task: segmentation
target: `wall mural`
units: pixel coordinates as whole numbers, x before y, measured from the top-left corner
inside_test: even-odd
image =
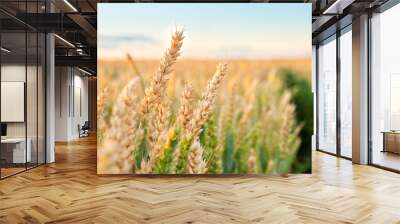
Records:
[[[98,7],[98,174],[279,174],[311,172],[311,137],[313,130],[313,101],[310,82],[311,72],[311,4],[268,4],[264,3],[242,4],[189,4],[103,3]]]

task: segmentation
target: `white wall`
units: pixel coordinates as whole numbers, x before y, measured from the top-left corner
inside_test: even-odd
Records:
[[[88,78],[82,76],[82,73],[75,69],[74,72],[74,80],[73,84],[74,88],[71,88],[74,90],[71,97],[74,101],[73,103],[71,100],[71,107],[73,104],[73,108],[71,108],[72,113],[71,120],[71,130],[70,134],[74,139],[79,137],[78,129],[78,125],[83,125],[85,121],[88,121]],[[77,76],[77,71],[79,72]]]
[[[79,138],[78,125],[83,125],[88,119],[88,78],[82,75],[85,75],[75,68],[69,67],[56,67],[56,75],[55,108],[56,131],[55,140],[58,141],[68,141]]]
[[[55,113],[55,76],[55,41],[54,34],[50,33],[46,35],[46,75],[45,79],[46,85],[46,141],[46,163],[55,162]],[[46,1],[46,5],[52,12],[54,9],[50,1]]]
[[[37,157],[40,163],[44,163],[45,155],[45,140],[44,138],[45,134],[44,125],[45,127],[44,106],[45,93],[43,80],[44,75],[41,71],[36,69],[40,67],[28,65],[26,68],[25,64],[3,64],[1,67],[1,82],[24,82],[26,87],[26,99],[21,102],[23,107],[15,108],[11,106],[3,106],[1,109],[3,113],[22,113],[22,121],[12,122],[5,122],[7,125],[7,137],[12,138],[25,138],[26,135],[29,140],[29,147],[31,150],[32,162],[36,162]],[[20,89],[18,93],[24,95],[25,89]],[[8,98],[6,93],[6,95],[2,95],[2,98]],[[2,89],[2,93],[4,94],[5,89]],[[26,120],[24,115],[26,111]]]
[[[352,162],[360,164],[368,164],[368,15],[364,14],[353,19],[352,26],[352,144]]]
[[[1,66],[1,81],[6,81],[4,82],[11,81],[26,82],[25,78],[26,74],[26,68],[28,72],[28,73],[32,72],[35,68],[31,66],[25,67],[25,65],[17,65],[7,64]],[[10,137],[25,137],[25,130],[26,122],[8,122],[7,125],[7,136]],[[27,93],[28,97],[36,97],[36,93]],[[28,119],[29,121],[33,120],[33,119],[29,113],[28,115]],[[7,110],[7,108],[0,108],[3,110]]]
[[[56,67],[55,70],[55,141],[68,141],[69,124],[68,126],[69,114],[69,96],[68,96],[70,81],[69,68],[65,67]]]
[[[25,82],[26,69],[25,65],[2,65],[1,68],[1,81],[18,81]],[[10,137],[25,137],[25,122],[14,122],[10,123],[7,123],[7,136]],[[1,108],[2,110],[6,110],[8,108]]]

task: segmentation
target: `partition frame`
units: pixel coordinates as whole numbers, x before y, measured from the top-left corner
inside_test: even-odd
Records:
[[[397,173],[400,173],[400,170],[399,170],[373,163],[372,124],[372,62],[371,60],[373,52],[372,49],[372,31],[371,22],[373,13],[382,13],[398,4],[400,4],[400,0],[389,0],[377,8],[367,10],[366,12],[368,16],[367,47],[368,45],[367,64],[367,95],[367,114],[368,120],[367,124],[368,140],[367,165],[379,168],[385,170]],[[337,46],[340,45],[340,36],[342,35],[341,31],[346,29],[349,26],[353,24],[352,23],[341,29],[337,26],[338,31],[334,34],[331,35],[320,41],[316,45],[316,75],[315,79],[317,88],[316,89],[316,123],[317,121],[316,130],[316,151],[322,152],[331,155],[349,160],[353,159],[342,155],[341,154],[340,144],[337,144],[338,147],[335,154],[331,153],[319,148],[319,130],[318,126],[319,120],[319,87],[318,89],[319,81],[319,59],[318,52],[319,44],[333,35],[336,35]],[[341,133],[341,127],[340,122],[336,124],[338,128],[337,132]],[[340,92],[335,93],[338,100],[336,101],[340,103]],[[338,66],[339,70],[338,74],[340,79],[340,66]],[[340,140],[340,135],[337,135],[337,140],[341,141]],[[337,56],[339,56],[339,51],[337,51]],[[337,123],[341,119],[337,118]],[[337,81],[336,85],[341,83]],[[340,91],[340,87],[336,88]],[[341,35],[337,35],[338,32]],[[340,108],[340,104],[338,104]]]
[[[334,33],[321,40],[316,45],[316,105],[316,151],[322,152],[331,155],[339,157],[348,160],[352,161],[352,158],[345,156],[341,154],[341,128],[340,105],[341,101],[340,96],[340,90],[341,72],[340,59],[341,61],[340,54],[340,37],[347,32],[352,30],[348,28],[353,25],[351,23],[341,28],[337,27],[337,31]],[[335,60],[336,66],[336,100],[336,152],[334,153],[328,151],[320,148],[319,139],[319,120],[320,122],[319,115],[319,93],[320,95],[319,88],[319,81],[320,77],[319,70],[319,64],[320,59],[318,50],[321,43],[326,41],[331,38],[333,39],[329,41],[336,41],[336,62]],[[332,38],[333,35],[336,38]]]
[[[11,174],[3,177],[2,169],[0,165],[0,180],[2,180],[27,171],[28,170],[38,167],[47,163],[47,109],[47,80],[47,33],[39,30],[18,19],[14,18],[17,21],[23,23],[25,30],[21,32],[25,34],[25,73],[24,96],[24,106],[25,138],[25,169]],[[28,137],[27,126],[28,128],[27,109],[27,85],[28,77],[27,79],[28,71],[28,30],[30,30],[36,34],[36,93],[34,93],[36,96],[36,135],[35,137],[37,142],[36,149],[36,161],[32,166],[28,167],[28,158],[27,151],[28,143],[27,141]],[[43,48],[45,48],[41,50],[41,56],[44,61],[42,65],[42,84],[43,92],[42,96],[43,110],[44,115],[41,120],[43,123],[43,146],[42,153],[43,161],[41,164],[39,161],[39,77],[39,40],[39,34],[43,34],[42,39]],[[0,55],[0,83],[2,79],[2,73],[1,69],[3,60],[1,52]],[[27,3],[32,1],[24,0],[26,1],[22,1],[25,5],[25,16],[27,16]],[[37,0],[32,2],[36,3],[36,8],[37,14],[39,11],[39,0]],[[0,46],[2,46],[2,34],[7,32],[0,31]],[[1,143],[0,145],[0,159],[2,150]],[[0,102],[1,100],[1,90],[0,92]],[[0,124],[1,122],[1,113],[0,115]],[[5,12],[2,8],[1,10]],[[47,13],[47,6],[46,11]],[[1,111],[1,104],[0,109]]]
[[[368,156],[367,161],[368,159],[368,165],[378,168],[396,173],[400,173],[400,170],[381,165],[373,162],[373,148],[372,115],[372,104],[373,106],[372,97],[373,90],[372,85],[372,57],[373,53],[372,42],[373,41],[372,34],[373,28],[372,30],[372,25],[373,13],[383,13],[388,10],[397,5],[400,4],[400,0],[388,0],[383,4],[376,8],[368,11],[368,36],[367,34],[368,42],[368,52],[367,56],[368,64],[368,76],[367,74],[368,82],[368,106],[367,104],[368,109],[367,113],[368,119]]]

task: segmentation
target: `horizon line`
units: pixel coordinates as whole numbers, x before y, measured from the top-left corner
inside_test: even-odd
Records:
[[[225,58],[218,58],[210,57],[206,58],[198,57],[183,57],[179,59],[182,60],[222,60],[220,61],[229,60],[246,60],[250,61],[254,60],[298,60],[303,59],[301,60],[307,59],[311,60],[313,56],[309,55],[311,56],[287,57],[274,57],[266,58],[268,57],[256,58],[250,58],[242,57],[244,58],[239,57]],[[112,57],[114,58],[108,57],[97,57],[97,61],[114,61],[127,60],[127,57]],[[159,60],[162,58],[150,57],[138,57],[140,58],[133,57],[134,60]]]

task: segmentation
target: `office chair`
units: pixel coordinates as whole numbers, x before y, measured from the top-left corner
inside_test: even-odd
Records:
[[[89,121],[85,121],[85,122],[81,128],[79,124],[78,126],[79,132],[79,138],[82,137],[87,137],[89,134],[90,125]]]

